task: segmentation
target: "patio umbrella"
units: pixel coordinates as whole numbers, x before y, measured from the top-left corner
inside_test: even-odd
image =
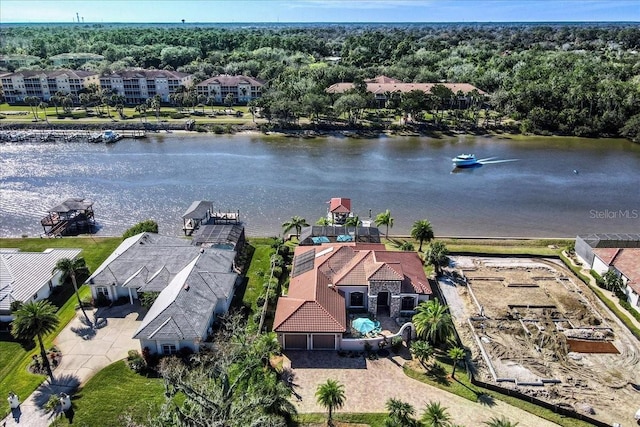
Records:
[[[366,334],[374,330],[376,327],[375,323],[371,320],[367,318],[358,318],[352,321],[352,328],[363,334]]]

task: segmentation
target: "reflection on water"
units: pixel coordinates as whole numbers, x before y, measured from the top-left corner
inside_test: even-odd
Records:
[[[281,224],[294,215],[303,215],[311,224],[326,213],[326,201],[333,197],[351,197],[354,211],[363,219],[389,208],[395,221],[391,233],[407,234],[415,220],[427,218],[433,223],[437,235],[542,236],[568,236],[588,232],[631,232],[640,229],[640,219],[629,216],[602,219],[596,212],[640,209],[640,196],[637,185],[637,172],[640,168],[640,146],[617,140],[562,140],[558,139],[515,141],[487,137],[354,139],[348,138],[324,138],[308,139],[263,137],[254,135],[198,136],[172,134],[140,140],[125,140],[112,145],[72,143],[4,144],[0,145],[0,235],[40,234],[39,220],[46,210],[68,196],[94,199],[96,215],[102,235],[117,235],[136,222],[149,218],[158,221],[162,234],[181,234],[181,216],[194,199],[213,200],[217,210],[240,210],[250,235],[275,235],[281,232]],[[451,174],[451,158],[462,152],[475,152],[484,166]]]

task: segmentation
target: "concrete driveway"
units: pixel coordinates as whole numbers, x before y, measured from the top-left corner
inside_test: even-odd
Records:
[[[285,351],[285,367],[289,362],[294,374],[294,390],[301,399],[293,401],[299,413],[321,412],[327,411],[316,403],[315,393],[318,386],[330,379],[334,379],[345,386],[346,401],[344,407],[337,412],[385,412],[385,403],[390,398],[396,398],[413,405],[416,411],[416,416],[420,417],[426,404],[431,401],[437,401],[447,408],[453,422],[468,426],[477,426],[493,417],[505,416],[509,420],[518,422],[520,427],[549,427],[555,424],[497,400],[484,404],[473,402],[410,378],[403,373],[402,366],[410,357],[406,348],[398,355],[391,353],[389,357],[371,361],[361,357],[339,357],[335,351]]]
[[[50,414],[44,413],[41,409],[52,394],[71,393],[106,366],[127,356],[128,351],[132,349],[140,351],[139,341],[132,338],[146,312],[139,304],[87,310],[88,317],[97,324],[97,328],[87,327],[83,322],[83,315],[79,310],[76,317],[62,330],[54,342],[62,354],[61,364],[53,371],[55,380],[51,383],[47,380],[31,395],[23,401],[19,408],[6,417],[0,424],[4,427],[24,426],[35,427],[47,427],[52,420]]]
[[[76,376],[80,384],[84,384],[89,378],[108,365],[127,356],[128,351],[132,349],[141,351],[139,341],[132,338],[146,312],[139,304],[125,305],[88,310],[87,314],[92,321],[96,320],[97,328],[89,328],[82,322],[83,316],[79,310],[77,315],[58,336],[54,342],[62,354],[61,364],[55,369],[54,376]]]

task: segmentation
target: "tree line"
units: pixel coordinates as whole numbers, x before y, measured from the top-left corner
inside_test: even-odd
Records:
[[[450,95],[446,104],[436,95],[421,99],[404,94],[385,106],[392,112],[405,113],[412,109],[418,120],[426,120],[437,127],[457,127],[462,122],[478,127],[510,127],[515,131],[583,136],[625,136],[636,139],[640,133],[640,82],[638,64],[640,29],[636,26],[620,24],[566,25],[504,24],[486,25],[425,25],[256,26],[252,27],[214,26],[186,27],[85,25],[69,26],[4,26],[0,31],[0,54],[32,54],[43,59],[30,68],[51,67],[50,56],[66,52],[88,52],[104,55],[105,61],[85,63],[82,68],[104,73],[130,67],[170,69],[194,74],[196,83],[218,74],[242,74],[268,81],[261,106],[281,124],[294,123],[302,116],[318,120],[326,114],[345,117],[351,123],[357,122],[375,103],[359,91],[329,98],[324,89],[337,82],[359,81],[381,74],[407,82],[468,82],[492,96],[462,109],[455,105],[455,96]]]

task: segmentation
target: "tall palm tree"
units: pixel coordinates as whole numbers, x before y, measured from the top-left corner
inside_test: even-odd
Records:
[[[44,117],[46,122],[49,123],[48,121],[47,112],[48,104],[45,102],[40,102],[38,106],[39,109],[43,110]]]
[[[357,227],[361,225],[361,220],[360,222],[359,216],[355,215],[356,216],[351,216],[347,218],[345,222],[345,226],[350,226]]]
[[[410,350],[414,357],[416,357],[423,367],[426,367],[426,363],[429,358],[433,355],[434,350],[432,346],[426,341],[422,340],[416,340],[411,345]]]
[[[516,427],[518,424],[518,422],[512,422],[508,420],[503,416],[499,417],[501,418],[496,417],[492,417],[489,421],[484,422],[485,425],[489,427]]]
[[[56,314],[56,308],[49,302],[45,300],[35,302],[31,301],[24,304],[14,313],[15,318],[12,323],[11,335],[19,339],[30,340],[37,339],[43,363],[51,380],[53,380],[53,374],[47,356],[42,339],[43,336],[54,331],[58,324],[59,320]]]
[[[430,242],[434,237],[434,235],[431,223],[426,219],[416,221],[413,225],[410,233],[413,238],[419,241],[419,252],[422,252],[422,246],[424,241]]]
[[[446,408],[441,406],[439,402],[429,402],[425,408],[425,410],[421,418],[421,420],[426,427],[446,427],[450,426],[451,417]]]
[[[426,340],[434,344],[440,342],[446,341],[453,331],[453,323],[447,306],[441,304],[436,300],[430,300],[419,304],[416,308],[416,313],[411,320],[415,326],[417,335]]]
[[[88,271],[84,258],[80,257],[75,259],[65,258],[60,259],[56,264],[53,270],[52,275],[59,271],[62,273],[62,280],[66,279],[66,277],[70,277],[72,282],[77,300],[88,325],[92,325],[85,310],[79,295],[76,278],[76,274]]]
[[[394,220],[389,209],[385,210],[387,211],[377,214],[377,215],[375,219],[375,224],[378,226],[385,225],[386,227],[386,237],[388,240],[388,236],[389,228],[392,228]]]
[[[455,372],[458,362],[464,359],[465,357],[465,352],[463,348],[456,346],[451,348],[447,351],[447,355],[453,360],[453,363],[452,378],[455,378]]]
[[[293,229],[297,230],[296,231],[296,237],[300,237],[301,229],[303,227],[309,226],[305,218],[298,216],[293,216],[290,220],[282,224],[283,229],[284,233],[286,233]]]
[[[339,409],[343,406],[346,399],[343,385],[332,379],[328,379],[326,383],[319,385],[316,391],[315,395],[318,403],[328,409],[328,425],[333,426],[333,409]]]
[[[435,269],[436,275],[440,275],[442,272],[442,267],[448,265],[449,261],[448,254],[448,250],[443,242],[438,241],[430,243],[427,249],[424,254],[425,262],[430,265],[433,265]]]
[[[397,399],[391,398],[386,401],[385,406],[389,414],[385,422],[385,427],[409,427],[414,426],[417,422],[411,417],[414,415],[415,411],[414,407],[410,404]]]

